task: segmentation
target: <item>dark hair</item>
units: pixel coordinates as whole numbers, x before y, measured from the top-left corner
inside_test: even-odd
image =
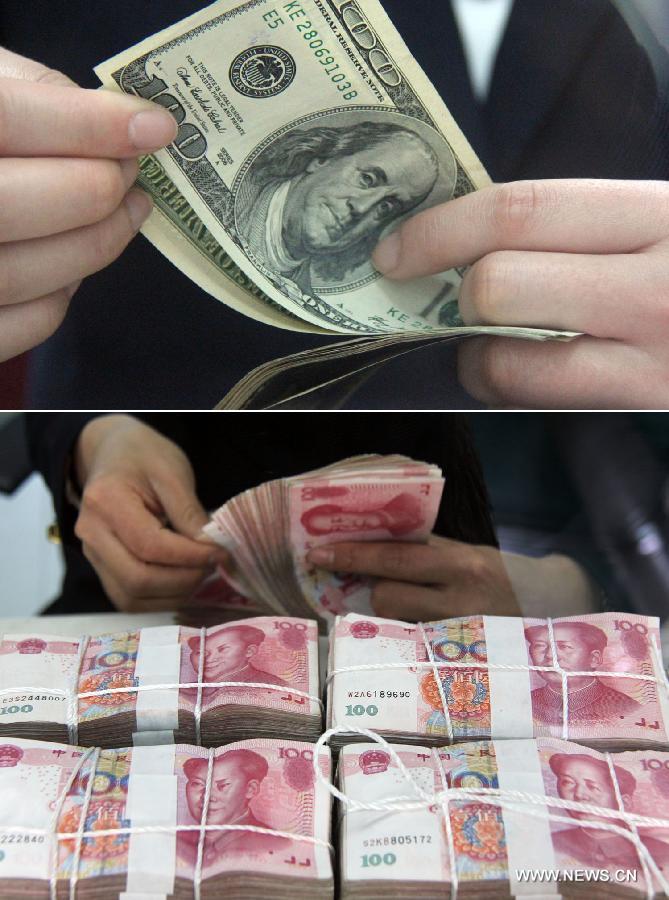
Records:
[[[296,129],[277,139],[257,160],[258,170],[264,180],[293,178],[305,172],[308,166],[316,159],[330,160],[348,156],[360,151],[374,148],[395,137],[410,138],[421,145],[435,171],[435,182],[439,169],[439,161],[432,147],[416,132],[395,124],[366,121],[351,127],[329,127],[325,126]],[[387,223],[383,223],[368,236],[362,238],[353,245],[338,253],[334,252],[318,261],[318,274],[331,281],[339,282],[369,259]],[[428,196],[429,192],[418,198],[403,214],[418,206]]]
[[[604,631],[597,627],[588,623],[581,621],[559,621],[554,623],[554,628],[561,625],[565,625],[575,628],[579,633],[579,637],[586,645],[590,651],[596,651],[603,652],[609,642]],[[536,625],[525,628],[525,634],[526,640],[531,643],[535,634],[540,631],[547,631],[546,625]]]
[[[308,533],[315,536],[326,535],[331,533],[333,529],[321,529],[313,524],[313,517],[320,515],[328,515],[340,513],[344,511],[344,507],[333,504],[323,504],[307,510],[301,517],[300,522]]]
[[[269,766],[265,758],[254,751],[247,749],[241,748],[228,751],[222,754],[215,762],[226,760],[233,762],[236,767],[242,771],[247,782],[254,780],[261,782],[268,774]]]
[[[562,775],[565,767],[569,762],[585,762],[599,770],[601,777],[613,788],[610,770],[608,764],[602,760],[585,754],[575,754],[555,753],[549,759],[549,766],[556,776]],[[616,765],[613,767],[620,790],[621,795],[625,795],[630,797],[634,794],[637,785],[636,780],[630,772]]]
[[[230,626],[223,626],[219,631],[207,634],[204,643],[204,647],[206,652],[206,640],[216,637],[220,634],[229,634],[235,632],[246,646],[259,645],[265,640],[265,633],[260,629],[256,627],[247,625],[234,625]],[[199,636],[194,636],[187,641],[192,651],[199,651],[201,646],[201,640]]]
[[[422,144],[435,169],[439,169],[439,162],[433,149],[416,132],[395,124],[364,121],[352,128],[323,126],[317,127],[296,129],[277,139],[260,157],[262,170],[270,178],[292,178],[304,172],[310,163],[317,159],[335,159],[351,155],[362,150],[372,149],[394,137],[408,137]]]
[[[249,749],[241,748],[225,752],[214,759],[214,764],[225,759],[231,761],[243,774],[247,783],[252,780],[262,781],[267,776],[269,768],[268,764],[264,757]],[[200,757],[194,757],[186,760],[182,767],[188,781],[200,777],[205,779],[208,767],[208,760]]]

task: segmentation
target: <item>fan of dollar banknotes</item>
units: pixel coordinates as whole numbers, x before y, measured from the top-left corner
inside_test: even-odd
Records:
[[[463,271],[455,271],[401,285],[380,276],[371,263],[372,248],[412,215],[490,184],[486,172],[438,94],[412,56],[378,0],[308,0],[278,5],[221,0],[96,67],[104,87],[137,95],[170,109],[180,126],[175,143],[142,162],[140,182],[155,200],[155,212],[142,230],[146,237],[199,286],[232,308],[265,324],[296,331],[355,338],[260,366],[223,399],[222,408],[263,407],[295,402],[325,385],[347,382],[389,359],[427,342],[483,333],[542,340],[574,337],[561,331],[517,328],[465,327],[459,317],[457,300]]]

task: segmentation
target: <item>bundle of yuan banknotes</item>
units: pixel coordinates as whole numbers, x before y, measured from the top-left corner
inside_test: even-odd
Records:
[[[456,304],[464,270],[454,270],[407,284],[395,283],[377,273],[370,258],[377,243],[417,213],[491,184],[487,174],[432,84],[419,67],[378,0],[300,0],[294,3],[219,1],[98,66],[96,71],[105,88],[139,96],[169,109],[180,127],[173,145],[143,160],[140,183],[155,200],[155,212],[142,230],[149,240],[200,287],[237,311],[265,324],[300,332],[351,336],[350,340],[279,360],[259,368],[230,393],[227,406],[272,405],[354,374],[410,349],[407,344],[484,333],[543,340],[573,337],[561,331],[518,328],[464,327]]]
[[[164,626],[98,637],[76,639],[38,634],[5,636],[0,644],[0,734],[107,747],[180,742],[216,746],[243,738],[290,736],[314,742],[322,731],[322,714],[319,685],[317,628],[314,621],[284,617],[257,617],[207,629]]]
[[[474,617],[415,625],[354,614],[338,617],[331,634],[327,686],[327,732],[322,733],[316,623],[291,617],[259,617],[200,630],[172,626],[77,641],[37,634],[4,636],[0,649],[0,897],[86,897],[140,900],[174,897],[334,897],[333,859],[339,862],[340,897],[497,897],[537,894],[536,873],[547,873],[541,896],[669,896],[669,755],[667,682],[659,652],[659,622],[654,618],[609,613],[552,620]],[[338,755],[338,829],[330,835],[331,794],[330,746]]]
[[[669,748],[669,688],[659,645],[659,619],[630,614],[601,613],[576,617],[548,619],[478,616],[448,619],[423,625],[350,614],[338,618],[330,636],[328,668],[327,727],[338,729],[333,747],[361,739],[354,729],[370,729],[395,742],[441,746],[463,741],[490,738],[560,737],[599,749],[614,750],[642,748]]]
[[[246,740],[213,751],[182,744],[99,751],[17,738],[0,747],[0,821],[4,829],[0,862],[0,896],[10,898],[94,898],[98,900],[141,900],[209,898],[324,898],[333,898],[333,867],[330,847],[331,795],[315,776],[314,745],[290,739]],[[319,750],[317,762],[324,779],[330,780],[330,751]]]
[[[331,832],[331,762],[328,747],[287,739],[247,740],[209,751],[182,744],[101,751],[15,738],[0,747],[0,825],[4,836],[0,872],[0,896],[15,898],[89,897],[98,900],[156,900],[160,898],[335,898],[333,867],[338,864],[340,898],[544,897],[661,897],[669,894],[669,753],[648,750],[606,755],[556,738],[467,742],[448,749],[371,743],[343,747],[338,762],[338,827]],[[537,885],[542,873],[553,881]]]
[[[330,640],[326,685],[326,723],[335,749],[363,737],[355,730],[370,729],[392,742],[444,746],[470,740],[556,737],[607,750],[642,748],[669,749],[669,691],[658,646],[658,619],[640,616],[606,613],[552,620],[478,616],[417,625],[351,614],[337,619]],[[108,747],[176,741],[216,746],[244,738],[291,736],[314,742],[323,730],[317,632],[314,621],[284,617],[258,617],[200,630],[174,626],[141,629],[137,632],[76,640],[39,635],[5,635],[0,646],[0,734]]]
[[[341,824],[341,898],[441,900],[448,898],[564,898],[669,897],[669,753],[644,750],[607,755],[554,737],[531,740],[467,742],[445,750],[415,746],[360,744],[344,747],[339,758],[339,786],[344,795]]]
[[[234,571],[220,573],[233,590],[228,590],[217,575],[193,599],[191,610],[195,609],[200,620],[206,614],[205,605],[214,616],[254,612],[317,617],[324,629],[338,614],[352,611],[372,613],[371,600],[372,580],[326,572],[309,565],[305,557],[312,548],[344,541],[403,541],[426,542],[433,532],[445,484],[439,467],[400,456],[367,456],[344,460],[315,471],[262,484],[235,497],[214,513],[204,531],[207,537],[228,550],[234,559]]]

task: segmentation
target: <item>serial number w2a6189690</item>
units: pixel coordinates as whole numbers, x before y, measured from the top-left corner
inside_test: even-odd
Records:
[[[385,690],[353,690],[348,692],[348,699],[409,699],[411,695],[411,691]]]

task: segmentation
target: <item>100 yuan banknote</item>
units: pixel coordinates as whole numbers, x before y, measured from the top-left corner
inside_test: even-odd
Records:
[[[609,897],[615,873],[627,896],[665,896],[659,880],[642,861],[652,861],[666,879],[669,869],[669,829],[666,824],[635,829],[623,823],[620,812],[669,821],[669,755],[657,751],[627,752],[610,757],[573,743],[551,738],[532,740],[490,741],[463,744],[440,751],[423,747],[394,747],[406,771],[402,772],[389,752],[375,744],[344,748],[339,760],[339,779],[343,792],[353,800],[390,804],[397,796],[419,799],[413,785],[432,796],[443,795],[446,789],[478,791],[471,796],[404,811],[401,806],[381,817],[378,812],[355,811],[345,817],[341,856],[343,897],[363,896],[363,886],[375,880],[414,896],[442,896],[448,882],[457,884],[459,896],[536,896],[521,880],[523,871],[552,873],[541,896],[562,896],[555,883],[574,881],[568,874],[589,871],[594,876],[585,896]],[[578,803],[601,808],[597,814],[573,808]],[[572,808],[551,807],[553,797]],[[502,802],[495,796],[502,791]]]
[[[253,896],[253,878],[271,877],[276,888],[306,880],[330,898],[332,871],[328,844],[330,825],[330,794],[314,777],[313,746],[292,740],[249,739],[215,751],[212,758],[206,750],[182,744],[104,750],[98,754],[75,747],[12,738],[0,746],[0,844],[0,896],[48,896],[48,882],[52,875],[62,888],[71,880],[77,883],[77,896],[124,897],[191,896],[200,856],[200,874],[205,896],[239,895],[239,880],[249,885]],[[320,750],[318,760],[324,779],[330,779],[329,751]],[[52,833],[61,834],[55,852]],[[199,828],[202,823],[211,828],[203,835]],[[76,840],[79,831],[88,833],[84,840]]]
[[[550,630],[547,620],[481,616],[449,619],[420,627],[404,623],[349,614],[338,619],[332,636],[329,718],[331,726],[355,725],[394,735],[398,739],[420,739],[437,744],[484,738],[562,737],[600,747],[665,746],[669,745],[669,696],[659,651],[658,619],[636,615],[607,613],[552,620]]]
[[[388,477],[332,479],[297,481],[291,484],[289,491],[290,542],[293,553],[296,576],[304,597],[315,611],[332,622],[335,616],[351,611],[372,613],[371,596],[375,581],[370,578],[329,572],[310,565],[305,556],[314,548],[344,541],[360,542],[397,540],[426,543],[435,527],[444,485],[440,472],[426,472],[425,477]]]
[[[317,625],[312,621],[287,617],[256,617],[216,626],[205,631],[172,625],[75,640],[36,634],[7,636],[0,643],[0,735],[71,739],[86,745],[108,745],[122,734],[127,741],[158,744],[186,738],[195,741],[195,708],[202,713],[203,737],[212,737],[209,714],[222,707],[236,707],[306,716],[320,716],[317,697],[319,688]]]
[[[254,318],[283,327],[340,333],[437,335],[462,324],[456,312],[461,273],[454,271],[402,285],[381,277],[371,263],[372,248],[411,215],[490,184],[485,171],[433,86],[423,73],[377,0],[248,0],[222,0],[97,67],[103,85],[156,102],[172,112],[180,126],[176,141],[144,165],[142,184],[155,196],[158,212],[146,229],[147,235],[205,289]],[[561,336],[556,332],[512,329],[514,334],[543,338]]]

